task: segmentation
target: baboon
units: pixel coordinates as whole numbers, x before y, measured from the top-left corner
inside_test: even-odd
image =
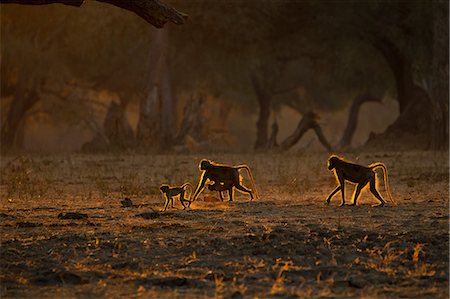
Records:
[[[353,197],[353,201],[350,205],[355,205],[362,189],[369,183],[370,185],[370,191],[380,202],[379,204],[373,206],[384,206],[385,202],[376,189],[376,175],[374,171],[377,168],[382,168],[384,173],[384,180],[386,191],[391,202],[395,205],[395,203],[392,199],[389,189],[388,182],[388,172],[386,166],[380,162],[372,164],[366,167],[361,165],[351,163],[333,155],[328,160],[328,170],[335,170],[335,176],[339,184],[331,193],[326,200],[327,204],[329,204],[331,199],[337,192],[341,191],[342,195],[342,202],[340,206],[345,205],[345,181],[348,181],[357,184]]]
[[[199,168],[202,173],[196,191],[190,201],[194,201],[203,190],[208,179],[214,183],[209,185],[209,190],[219,191],[220,192],[228,190],[229,196],[229,201],[232,201],[234,192],[233,187],[240,191],[248,193],[253,201],[254,193],[256,198],[259,198],[253,176],[248,166],[244,164],[245,165],[230,166],[221,164],[217,164],[205,159],[202,159],[199,164]],[[241,177],[239,173],[239,169],[246,169],[252,184],[252,191],[241,185]],[[221,198],[222,200],[222,193]]]
[[[211,191],[218,191],[221,201],[223,201],[223,196],[222,192],[225,191],[229,190],[231,186],[228,184],[222,183],[224,182],[220,183],[213,182],[213,183],[208,185],[208,189]]]
[[[193,191],[193,187],[190,183],[186,183],[181,186],[177,186],[171,187],[170,186],[166,184],[162,184],[160,187],[160,191],[162,192],[165,197],[165,203],[164,207],[162,211],[166,210],[169,204],[169,200],[171,203],[171,207],[174,208],[173,200],[173,196],[174,197],[179,195],[179,200],[183,207],[183,209],[187,209],[184,203],[186,200],[188,203],[188,207],[190,206],[191,200],[185,198],[185,196],[186,188],[189,187],[191,191],[191,195]]]

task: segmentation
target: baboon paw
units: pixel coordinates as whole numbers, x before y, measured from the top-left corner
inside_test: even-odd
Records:
[[[342,203],[338,206],[341,207],[345,206],[345,203]]]

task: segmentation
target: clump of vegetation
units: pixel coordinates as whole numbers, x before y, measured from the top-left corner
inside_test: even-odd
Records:
[[[33,160],[32,158],[21,156],[19,156],[9,162],[1,171],[2,184],[6,187],[6,195],[8,200],[34,198],[39,198],[45,195],[49,192],[51,185],[51,178],[48,177],[45,169],[46,166]]]
[[[284,276],[284,272],[289,270],[293,265],[292,261],[284,261],[280,260],[276,262],[275,268],[278,268],[278,272],[270,292],[272,294],[276,294],[281,292],[284,291],[284,284],[285,280]]]
[[[119,185],[119,190],[121,194],[121,196],[126,196],[130,197],[135,196],[141,196],[145,195],[144,188],[145,190],[145,183],[143,179],[136,173],[129,173],[125,175],[124,175],[120,178],[116,176],[115,177],[116,180]]]

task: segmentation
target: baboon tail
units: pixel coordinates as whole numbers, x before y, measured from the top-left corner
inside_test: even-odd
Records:
[[[191,198],[193,194],[194,190],[193,186],[189,182],[184,184],[180,187],[183,188],[189,189],[189,196],[187,198],[188,201],[191,201]]]
[[[384,182],[389,199],[394,205],[398,205],[397,204],[392,198],[391,193],[389,188],[388,179],[388,172],[387,168],[384,163],[379,162],[374,164],[369,165],[369,168],[373,170],[374,170],[377,168],[382,168],[384,177]]]
[[[252,187],[252,191],[254,191],[256,200],[257,199],[259,199],[259,196],[254,179],[254,178],[250,169],[247,165],[243,164],[244,165],[239,165],[234,168],[239,169],[245,169],[247,172],[251,182]]]

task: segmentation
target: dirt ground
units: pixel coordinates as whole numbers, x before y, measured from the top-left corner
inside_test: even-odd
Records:
[[[69,155],[47,156],[43,155],[3,156],[1,162],[0,241],[0,297],[96,297],[132,298],[139,297],[171,298],[216,297],[222,298],[375,297],[449,298],[449,175],[448,152],[342,153],[346,158],[362,164],[382,161],[388,166],[391,191],[398,205],[372,209],[376,201],[365,189],[357,206],[339,208],[340,197],[334,197],[330,206],[323,205],[326,198],[336,185],[334,177],[326,168],[327,153],[299,153],[285,155],[273,154],[229,154],[207,156],[213,161],[234,164],[247,163],[252,169],[261,199],[252,201],[245,195],[237,192],[235,202],[217,201],[217,193],[205,191],[189,210],[182,210],[179,202],[166,212],[160,212],[164,202],[158,188],[162,182],[174,185],[189,182],[196,184],[200,173],[197,166],[203,155]],[[80,219],[63,219],[68,211],[86,214]],[[123,207],[120,201],[128,197],[133,201],[133,207]],[[349,203],[353,187],[349,186],[346,197]],[[380,183],[380,193],[386,198],[384,186]],[[250,186],[244,175],[244,185]]]

